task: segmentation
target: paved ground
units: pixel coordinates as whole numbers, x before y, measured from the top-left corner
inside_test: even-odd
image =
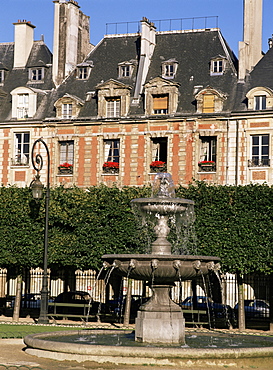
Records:
[[[179,368],[166,366],[134,366],[106,364],[99,364],[87,362],[83,363],[80,363],[68,361],[59,361],[40,358],[29,355],[24,350],[25,346],[22,339],[0,339],[0,370],[5,369],[10,369],[15,370],[14,366],[20,367],[24,370],[39,367],[39,369],[48,370],[66,369],[67,370],[82,370],[86,369],[107,370],[119,369],[122,370],[146,370],[150,368],[154,370],[176,370],[180,369],[187,370],[191,369],[198,370],[209,370],[213,369],[216,370],[220,369],[243,370],[251,369],[264,370],[273,370],[273,358],[253,359],[237,360],[233,361],[232,366],[221,366],[213,364],[213,361],[208,365],[193,366],[189,363],[185,366]],[[6,366],[1,368],[1,364]],[[27,320],[21,321],[26,322]]]

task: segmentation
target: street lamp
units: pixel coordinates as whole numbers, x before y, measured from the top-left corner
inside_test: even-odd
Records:
[[[38,323],[45,324],[49,323],[48,315],[48,298],[49,294],[48,289],[47,263],[48,251],[48,212],[49,208],[50,186],[50,156],[48,148],[46,144],[42,138],[35,141],[32,147],[32,164],[34,168],[37,172],[34,179],[31,184],[32,195],[35,200],[40,200],[43,196],[43,185],[40,180],[40,172],[43,166],[43,157],[39,154],[34,155],[35,147],[38,143],[42,143],[46,150],[47,156],[47,182],[46,187],[45,210],[45,220],[44,243],[44,253],[43,270],[43,274],[41,296],[40,314],[38,319]]]

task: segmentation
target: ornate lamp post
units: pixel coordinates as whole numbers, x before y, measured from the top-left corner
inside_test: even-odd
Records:
[[[48,281],[47,268],[48,246],[48,212],[49,208],[50,186],[50,156],[48,148],[45,142],[40,138],[35,141],[32,148],[32,164],[34,168],[37,172],[34,179],[31,184],[32,194],[34,199],[38,200],[42,199],[43,195],[43,185],[40,180],[40,172],[43,166],[43,157],[39,154],[34,155],[35,147],[38,143],[42,143],[46,150],[47,156],[47,181],[46,188],[45,211],[45,221],[44,244],[44,253],[43,270],[43,274],[41,296],[40,314],[39,316],[38,323],[46,324],[49,322],[47,314],[48,314]]]

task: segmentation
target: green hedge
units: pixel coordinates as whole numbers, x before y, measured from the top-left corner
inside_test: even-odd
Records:
[[[148,240],[152,241],[151,230],[146,234],[133,214],[130,204],[131,199],[150,196],[152,190],[148,187],[135,188],[127,187],[120,189],[114,187],[98,186],[86,189],[57,187],[51,190],[49,216],[49,245],[48,262],[50,266],[99,269],[101,265],[101,256],[106,253],[144,253]],[[248,273],[256,271],[268,273],[273,272],[272,259],[273,224],[273,188],[265,185],[229,186],[210,186],[200,182],[185,188],[181,187],[177,188],[177,196],[194,200],[196,217],[195,227],[196,241],[195,253],[203,255],[215,255],[221,257],[223,269],[230,272]],[[44,202],[38,203],[32,200],[29,188],[0,187],[0,267],[34,267],[42,265],[43,255]]]

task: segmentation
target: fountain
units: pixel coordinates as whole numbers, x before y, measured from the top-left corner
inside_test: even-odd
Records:
[[[156,239],[152,244],[152,250],[150,254],[128,254],[106,255],[102,256],[104,267],[118,275],[149,282],[153,294],[149,301],[140,307],[136,320],[135,334],[124,330],[98,330],[90,329],[78,331],[35,334],[25,336],[26,353],[37,356],[59,360],[92,361],[99,363],[106,363],[132,365],[156,365],[160,366],[169,365],[178,368],[203,366],[207,368],[212,364],[218,367],[233,366],[237,364],[243,365],[249,360],[251,365],[257,360],[259,364],[263,361],[272,364],[273,353],[272,338],[250,336],[234,335],[234,333],[200,333],[196,335],[193,331],[188,337],[185,345],[185,323],[181,308],[170,299],[170,292],[175,282],[192,279],[218,269],[220,259],[216,257],[172,254],[170,244],[167,238],[170,232],[168,221],[170,217],[175,217],[177,221],[188,216],[193,205],[192,201],[174,197],[174,188],[170,174],[162,173],[156,175],[152,198],[132,199],[132,205],[144,213],[152,216],[156,221],[155,231]],[[115,343],[109,342],[112,335],[118,339]],[[195,337],[199,340],[199,344],[192,344]],[[122,334],[126,339],[121,339]]]
[[[131,254],[103,255],[102,258],[106,267],[114,267],[115,273],[125,277],[129,277],[138,280],[143,280],[148,282],[152,290],[153,294],[150,300],[140,307],[137,315],[135,329],[135,340],[140,342],[149,343],[157,343],[172,344],[176,343],[185,344],[185,322],[180,306],[173,302],[170,297],[170,291],[176,281],[192,280],[202,274],[207,275],[210,270],[216,269],[219,265],[220,258],[216,257],[184,255],[173,255],[171,252],[171,243],[167,240],[170,230],[168,223],[170,217],[174,216],[178,219],[182,219],[187,216],[189,210],[193,205],[193,201],[174,197],[174,186],[170,173],[158,173],[155,177],[153,188],[153,196],[150,198],[133,199],[131,203],[143,213],[152,215],[156,221],[156,225],[154,229],[157,238],[152,244],[152,250],[151,254]]]

